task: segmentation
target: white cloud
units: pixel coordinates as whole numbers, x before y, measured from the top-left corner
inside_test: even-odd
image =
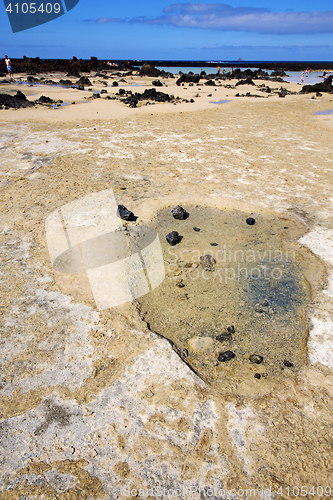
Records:
[[[132,19],[128,22],[154,25],[162,24],[185,28],[209,29],[227,31],[238,31],[255,32],[265,34],[298,34],[333,33],[333,11],[303,12],[273,12],[267,9],[247,7],[241,7],[235,8],[229,5],[216,3],[211,4],[193,3],[183,3],[181,4],[171,4],[165,8],[162,15],[157,17],[151,17],[143,16]]]

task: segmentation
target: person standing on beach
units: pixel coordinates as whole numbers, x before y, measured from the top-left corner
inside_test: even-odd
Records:
[[[220,66],[218,66],[217,71],[218,76],[220,73]]]
[[[5,56],[5,61],[10,80],[13,80],[13,75],[11,62],[8,56],[6,54]]]

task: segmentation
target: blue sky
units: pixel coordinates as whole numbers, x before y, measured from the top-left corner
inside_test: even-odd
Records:
[[[0,42],[2,53],[14,57],[70,58],[74,56],[79,58],[122,59],[222,60],[236,60],[241,57],[245,60],[333,61],[333,0],[316,1],[302,0],[281,0],[277,2],[261,0],[230,0],[227,4],[207,1],[173,3],[169,0],[124,0],[115,2],[111,0],[80,0],[77,6],[62,16],[41,26],[13,34],[3,4],[0,4]]]

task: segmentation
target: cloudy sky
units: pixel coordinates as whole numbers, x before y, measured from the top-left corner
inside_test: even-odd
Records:
[[[231,0],[227,3],[199,2],[170,3],[166,0],[94,0],[79,0],[77,6],[60,17],[40,26],[13,34],[4,6],[0,4],[0,36],[2,52],[14,58],[22,56],[52,58],[89,58],[93,56],[103,59],[142,59],[205,60],[222,61],[242,59],[250,61],[276,61],[280,60],[333,61],[333,0],[282,0],[278,1],[258,0]],[[61,3],[65,6],[64,0],[46,0]],[[43,1],[38,0],[36,6]]]

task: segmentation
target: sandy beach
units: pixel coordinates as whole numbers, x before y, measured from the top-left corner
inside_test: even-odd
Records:
[[[0,92],[15,95],[19,89],[31,102],[45,96],[65,104],[56,108],[37,104],[30,108],[0,110],[1,146],[1,349],[2,355],[0,429],[2,448],[0,499],[153,499],[182,498],[246,499],[333,498],[332,470],[333,324],[333,152],[332,139],[333,114],[315,114],[333,109],[333,94],[299,94],[300,84],[255,80],[255,85],[235,85],[237,80],[221,81],[215,86],[200,84],[176,86],[176,79],[159,78],[164,85],[155,89],[174,96],[172,102],[139,102],[135,109],[114,98],[120,89],[143,93],[156,79],[134,75],[114,78],[118,86],[88,74],[92,84],[83,90],[50,85],[19,83],[1,84]],[[128,227],[152,227],[159,232],[167,276],[150,303],[140,299],[99,311],[85,271],[73,274],[56,271],[51,264],[44,222],[53,212],[88,195],[111,189],[117,202],[132,211],[138,219]],[[274,356],[265,353],[260,363],[248,361],[259,341],[248,342],[246,330],[237,341],[239,314],[250,306],[236,285],[221,287],[221,295],[197,301],[199,288],[191,288],[188,270],[201,265],[197,257],[180,260],[180,249],[222,248],[225,242],[262,250],[266,244],[296,252],[294,300],[304,291],[304,303],[294,306],[301,335],[293,330],[293,320],[272,303],[270,316],[258,308],[253,312],[258,338],[265,336],[271,324],[275,329],[270,339]],[[177,351],[177,325],[172,323],[172,345],[150,322],[149,307],[154,318],[182,317],[200,322],[199,306],[208,308],[200,317],[213,322],[218,333],[235,324],[234,344],[222,344],[195,323],[189,341],[186,327],[179,327],[186,350]],[[169,225],[185,237],[174,249],[177,265],[171,268],[165,232]],[[186,221],[163,220],[175,205],[184,206],[190,215]],[[236,358],[218,363],[219,351],[235,350]],[[40,75],[58,82],[64,74]],[[190,248],[194,225],[200,229]],[[252,227],[244,222],[249,216],[257,222]],[[282,87],[293,93],[279,98]],[[218,212],[231,218],[221,223]],[[263,84],[270,87],[271,93],[263,91]],[[221,237],[223,224],[230,224]],[[91,97],[104,89],[97,99]]]

